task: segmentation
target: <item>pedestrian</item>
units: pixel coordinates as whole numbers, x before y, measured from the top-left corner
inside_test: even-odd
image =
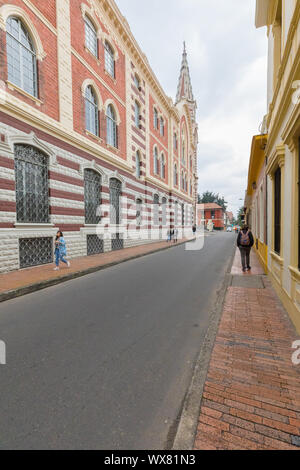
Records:
[[[197,229],[196,225],[194,224],[192,229],[193,231],[193,235],[195,236]]]
[[[167,242],[170,242],[171,240],[171,230],[168,230],[167,235]]]
[[[171,231],[171,237],[170,241],[172,242],[173,239],[174,241],[174,227]]]
[[[58,231],[56,236],[55,245],[55,262],[56,266],[53,270],[57,271],[60,269],[59,266],[60,261],[67,265],[68,268],[70,268],[70,263],[65,258],[67,254],[66,247],[66,243],[62,232]]]
[[[177,243],[178,239],[178,230],[176,227],[174,230],[174,243]]]
[[[242,268],[243,272],[249,271],[251,270],[250,261],[250,256],[251,248],[253,247],[254,243],[254,238],[251,231],[250,231],[248,226],[244,225],[240,231],[238,235],[237,242],[237,246],[239,247],[241,255]]]

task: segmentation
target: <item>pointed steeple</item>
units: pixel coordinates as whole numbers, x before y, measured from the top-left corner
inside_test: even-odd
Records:
[[[182,100],[184,99],[191,102],[194,102],[194,98],[192,88],[190,75],[188,63],[187,58],[186,44],[184,41],[184,48],[183,52],[181,69],[178,86],[176,100],[176,104]]]

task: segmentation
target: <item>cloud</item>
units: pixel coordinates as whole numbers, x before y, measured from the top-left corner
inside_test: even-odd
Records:
[[[211,190],[222,194],[229,203],[229,208],[236,212],[242,203],[245,193],[252,136],[259,133],[259,126],[266,112],[267,58],[267,47],[266,32],[262,29],[257,31],[254,26],[255,0],[162,0],[144,1],[141,9],[139,0],[116,0],[122,13],[127,19],[135,37],[147,57],[152,68],[168,96],[175,98],[176,94],[182,54],[183,40],[187,43],[188,58],[194,93],[198,103],[199,143],[199,192]]]

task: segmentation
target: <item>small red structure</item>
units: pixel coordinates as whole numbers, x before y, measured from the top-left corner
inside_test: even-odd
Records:
[[[215,203],[206,203],[204,204],[197,204],[197,222],[199,226],[203,224],[206,228],[208,223],[211,219],[214,224],[214,229],[219,230],[225,230],[225,220],[226,218],[225,211],[222,207]]]

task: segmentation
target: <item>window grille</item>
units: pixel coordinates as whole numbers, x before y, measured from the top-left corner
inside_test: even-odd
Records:
[[[48,157],[33,146],[19,144],[15,146],[15,167],[16,189],[16,200],[17,222],[22,223],[49,223],[49,200],[48,177]]]
[[[86,169],[84,172],[84,189],[85,211],[85,224],[98,224],[100,220],[99,210],[101,202],[101,176],[95,171],[91,169]]]
[[[19,240],[19,253],[20,267],[21,269],[31,267],[48,264],[53,262],[53,238],[50,237],[46,238],[28,238]]]

